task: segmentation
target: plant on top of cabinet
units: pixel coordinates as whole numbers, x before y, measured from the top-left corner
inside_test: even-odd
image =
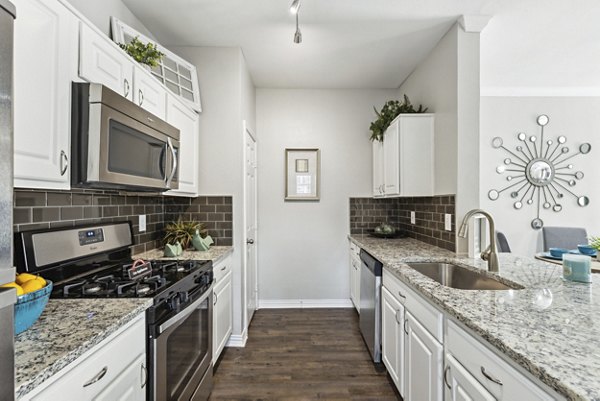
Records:
[[[424,108],[421,104],[416,110],[411,103],[407,95],[405,93],[403,101],[395,100],[386,101],[380,112],[374,107],[374,110],[378,118],[370,124],[370,129],[372,132],[370,139],[372,141],[378,140],[382,143],[384,134],[391,123],[399,114],[406,113],[423,113],[427,112],[428,108]]]
[[[118,43],[119,47],[122,49],[136,61],[139,63],[154,67],[158,66],[164,55],[165,54],[157,49],[157,45],[152,43],[143,43],[137,35],[128,43]]]
[[[205,228],[204,224],[196,221],[184,221],[180,218],[178,221],[167,224],[165,228],[166,233],[163,239],[164,245],[175,245],[178,241],[184,250],[192,245],[192,240],[197,231],[203,239],[208,235],[208,231]]]

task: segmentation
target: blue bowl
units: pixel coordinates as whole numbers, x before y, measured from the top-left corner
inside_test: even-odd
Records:
[[[22,333],[34,324],[43,312],[52,291],[53,285],[51,281],[46,280],[47,284],[45,287],[36,291],[26,294],[17,297],[17,302],[14,306],[14,315],[15,335]]]
[[[568,249],[560,248],[550,248],[549,251],[552,256],[556,258],[561,258],[563,254],[568,253],[569,251]]]
[[[592,256],[597,254],[597,250],[590,245],[586,244],[582,244],[584,245],[578,245],[578,249],[581,254]]]

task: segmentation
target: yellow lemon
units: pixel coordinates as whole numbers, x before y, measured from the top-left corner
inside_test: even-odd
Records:
[[[17,294],[17,296],[25,294],[23,289],[20,285],[15,282],[13,282],[0,286],[1,287],[12,287],[16,288]]]
[[[34,279],[38,276],[32,274],[26,273],[22,273],[16,276],[16,283],[20,285],[22,285],[26,282],[30,280]]]
[[[39,280],[35,279],[25,282],[22,286],[22,288],[25,294],[33,292],[38,290],[44,287],[44,284]]]

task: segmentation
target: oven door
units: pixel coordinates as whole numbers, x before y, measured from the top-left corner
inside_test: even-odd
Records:
[[[172,170],[177,160],[172,157],[174,153],[172,142],[177,142],[166,135],[116,110],[101,103],[90,104],[90,118],[88,144],[87,175],[87,183],[96,182],[102,185],[119,187],[124,186],[154,188],[158,190],[170,189],[169,184],[169,179],[172,175]]]
[[[157,335],[152,339],[153,377],[152,392],[154,401],[204,401],[208,399],[212,386],[212,285],[206,292],[185,309],[160,325],[156,331]]]

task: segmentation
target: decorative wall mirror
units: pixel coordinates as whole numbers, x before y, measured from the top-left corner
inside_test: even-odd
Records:
[[[495,169],[498,174],[507,174],[506,180],[510,183],[501,190],[493,189],[488,192],[488,198],[493,201],[498,200],[501,193],[510,190],[510,197],[514,199],[513,207],[518,210],[522,208],[524,204],[531,205],[535,204],[537,209],[536,217],[530,222],[533,229],[541,229],[544,223],[540,216],[541,207],[559,213],[563,207],[562,203],[566,195],[574,197],[578,206],[583,207],[587,206],[590,201],[587,196],[577,194],[571,190],[585,176],[582,171],[573,171],[574,165],[567,162],[577,156],[588,154],[591,150],[590,143],[582,143],[573,154],[568,146],[566,136],[559,136],[554,142],[551,138],[544,142],[544,128],[549,122],[549,117],[545,115],[539,115],[536,122],[541,128],[540,139],[533,135],[528,137],[525,133],[518,133],[517,138],[521,143],[513,151],[504,146],[503,138],[497,137],[492,139],[492,148],[504,150],[509,156]]]

